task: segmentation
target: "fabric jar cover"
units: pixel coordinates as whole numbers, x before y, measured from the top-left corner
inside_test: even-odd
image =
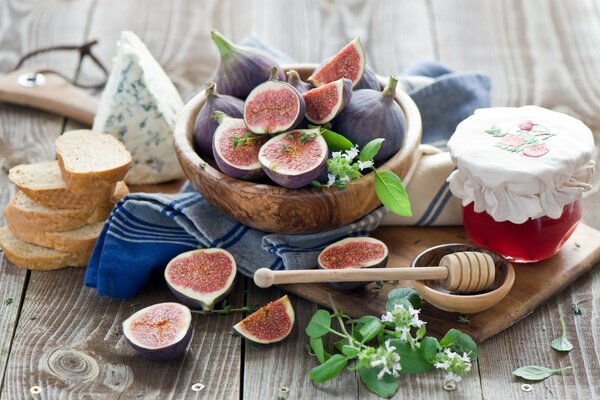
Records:
[[[520,224],[530,219],[546,216],[556,219],[560,217],[564,206],[576,200],[591,187],[588,183],[594,171],[594,163],[591,159],[594,146],[592,132],[582,122],[568,115],[535,106],[527,106],[519,108],[502,107],[477,109],[474,114],[459,124],[448,143],[449,151],[458,168],[448,177],[449,187],[453,194],[461,199],[463,207],[474,201],[474,211],[486,212],[498,222],[507,221]]]

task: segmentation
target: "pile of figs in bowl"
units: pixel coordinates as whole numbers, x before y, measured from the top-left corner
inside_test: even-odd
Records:
[[[366,64],[364,51],[359,40],[355,39],[321,65],[313,64],[280,65],[261,50],[235,45],[217,32],[212,32],[212,37],[222,57],[218,69],[206,88],[190,100],[181,112],[175,127],[175,150],[186,177],[205,199],[221,211],[239,222],[262,231],[294,234],[327,230],[354,222],[380,206],[374,187],[374,173],[366,171],[358,179],[352,180],[343,188],[329,185],[327,160],[333,155],[321,133],[322,126],[341,135],[360,148],[376,137],[385,139],[373,161],[379,171],[390,170],[403,179],[415,161],[421,138],[421,118],[416,105],[405,92],[396,88],[394,77],[388,80],[376,75]]]

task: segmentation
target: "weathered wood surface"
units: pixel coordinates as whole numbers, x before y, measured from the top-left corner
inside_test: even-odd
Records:
[[[98,54],[109,65],[120,30],[131,29],[140,36],[187,98],[211,75],[217,63],[217,54],[209,40],[209,30],[216,29],[236,40],[253,33],[303,62],[319,62],[356,34],[360,34],[372,66],[382,74],[397,73],[411,61],[436,57],[458,70],[478,70],[489,74],[493,81],[493,102],[497,105],[520,105],[532,103],[572,113],[587,122],[597,135],[600,124],[598,116],[600,55],[596,40],[600,32],[600,8],[595,1],[565,2],[553,0],[516,1],[512,0],[471,2],[467,0],[379,1],[331,0],[283,1],[269,0],[240,1],[132,1],[106,0],[70,2],[0,2],[0,73],[8,72],[24,52],[46,45],[78,42],[88,38],[100,38]],[[1,259],[0,264],[0,352],[1,398],[11,399],[31,398],[28,387],[38,384],[43,389],[40,398],[240,398],[256,399],[297,398],[373,398],[351,373],[323,387],[311,384],[306,375],[316,362],[304,352],[302,330],[316,306],[293,296],[299,320],[292,337],[278,346],[256,350],[229,335],[229,328],[240,316],[198,318],[192,349],[179,364],[160,365],[133,357],[116,330],[136,302],[145,305],[171,297],[163,288],[154,289],[131,301],[123,302],[97,298],[94,292],[81,286],[82,271],[74,269],[50,273],[27,274]],[[600,328],[600,269],[596,268],[521,322],[480,345],[480,361],[456,393],[441,390],[441,373],[404,377],[397,398],[600,398],[600,345],[597,339]],[[15,190],[6,180],[6,170],[14,164],[53,158],[53,139],[61,132],[64,119],[44,113],[1,104],[0,109],[0,210]],[[532,394],[521,391],[521,382],[509,375],[512,370],[526,364],[573,366],[573,370],[534,385]],[[68,53],[50,53],[31,61],[41,61],[72,76],[77,66],[77,55]],[[548,343],[559,334],[558,317],[563,316],[575,349],[567,355],[557,354]],[[600,214],[597,210],[600,188],[599,184],[584,200],[585,223],[600,229]],[[278,291],[259,292],[249,284],[248,300],[260,302],[277,298]],[[90,83],[102,76],[88,60],[81,67],[79,76]],[[572,302],[580,302],[584,315],[575,317],[570,309]],[[87,382],[85,377],[94,362],[98,365],[98,375]],[[197,394],[188,390],[195,381],[207,386]],[[291,388],[289,393],[278,392],[283,385]],[[3,303],[8,297],[16,299],[10,306]],[[57,363],[53,373],[47,363]]]

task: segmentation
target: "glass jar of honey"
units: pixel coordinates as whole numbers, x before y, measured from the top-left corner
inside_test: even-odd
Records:
[[[535,262],[549,258],[556,254],[575,229],[581,217],[581,194],[590,189],[589,181],[594,171],[594,164],[591,160],[594,147],[592,132],[581,122],[570,116],[535,106],[527,106],[519,108],[489,108],[476,110],[474,114],[459,124],[448,144],[449,151],[457,167],[448,178],[449,186],[453,194],[462,200],[464,228],[473,243],[493,251],[514,262]]]

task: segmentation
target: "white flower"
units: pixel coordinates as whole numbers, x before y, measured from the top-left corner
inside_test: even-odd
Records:
[[[340,151],[336,151],[338,152],[332,152],[331,156],[333,157],[331,158],[335,158],[342,157],[342,152]]]
[[[336,178],[333,174],[329,173],[328,176],[327,187],[332,186],[335,182]]]
[[[349,176],[346,175],[346,176],[341,177],[338,179],[342,182],[350,182],[350,180],[351,180]]]
[[[377,377],[381,380],[386,373],[395,377],[399,376],[399,371],[401,370],[400,355],[395,352],[396,347],[391,345],[391,341],[389,339],[384,342],[384,347],[379,347],[376,353],[371,355],[369,365],[372,367],[381,367],[381,369],[378,373]]]
[[[357,144],[354,147],[348,150],[346,150],[344,155],[342,156],[345,158],[349,161],[351,161],[358,156],[359,153]]]
[[[448,348],[445,348],[443,353],[438,353],[434,365],[437,368],[446,371],[445,381],[451,380],[459,383],[462,379],[462,375],[463,375],[470,371],[472,366],[471,361],[467,354],[464,352],[462,356]]]
[[[434,364],[435,368],[440,369],[448,370],[450,364],[449,363],[448,361],[443,361],[445,362],[437,362]]]
[[[461,381],[462,381],[462,377],[458,375],[452,373],[448,373],[445,377],[444,380],[445,382],[449,381],[453,381],[457,383]]]
[[[401,334],[400,339],[404,341],[407,341],[410,333],[410,328],[409,326],[401,327],[397,326],[395,329],[396,332],[400,332]]]
[[[359,170],[361,171],[365,169],[371,168],[374,165],[372,160],[369,160],[364,162],[359,160],[358,162]]]
[[[382,315],[381,320],[383,322],[391,322],[393,321],[393,317],[391,312],[387,311],[386,313]]]

